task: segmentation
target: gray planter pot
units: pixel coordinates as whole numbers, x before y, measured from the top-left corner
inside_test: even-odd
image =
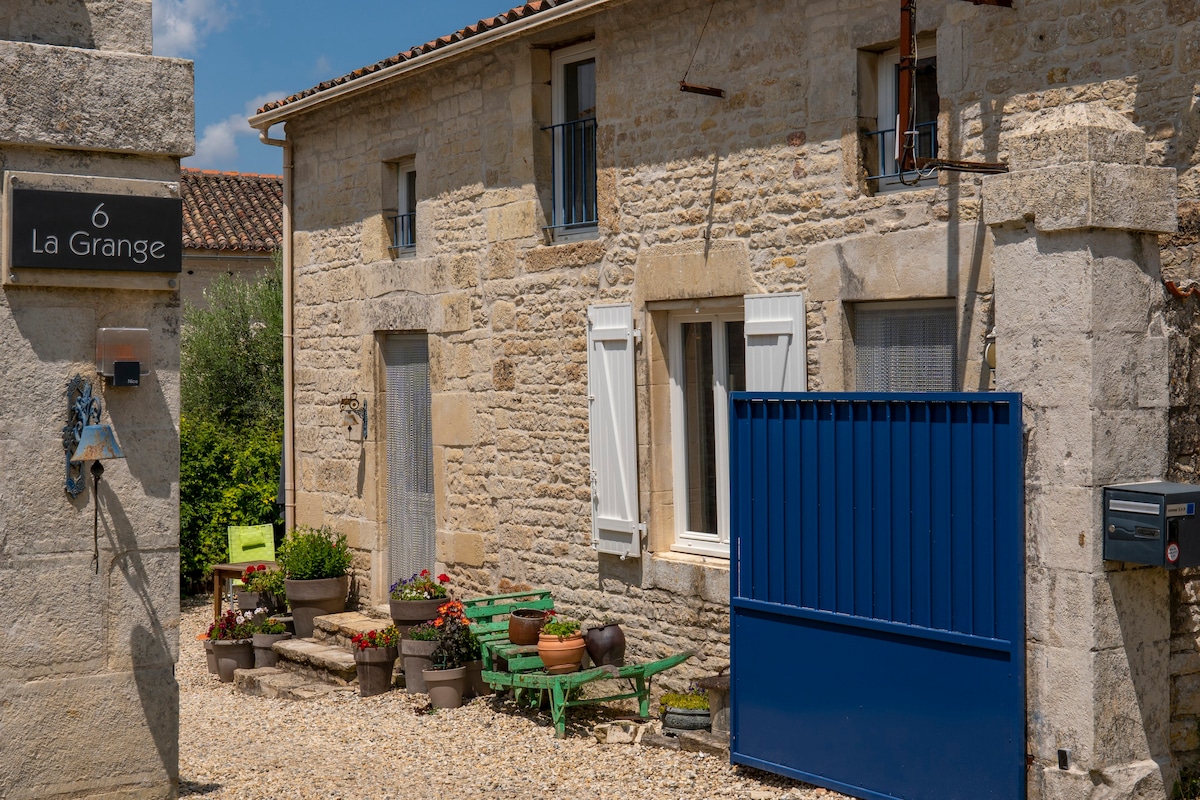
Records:
[[[395,662],[398,654],[395,646],[388,647],[371,647],[354,652],[360,696],[368,697],[384,693],[391,689]]]
[[[278,655],[273,651],[272,646],[275,642],[291,638],[291,633],[286,632],[279,634],[254,633],[252,637],[254,652],[254,668],[274,667],[278,660]]]
[[[296,638],[312,638],[314,628],[313,621],[317,616],[343,612],[346,606],[346,600],[349,588],[349,575],[336,578],[309,580],[285,580],[285,589],[292,612]]]
[[[208,671],[213,674],[219,674],[217,659],[213,647],[213,640],[205,640],[204,642]]]
[[[465,690],[466,676],[466,666],[442,670],[424,670],[423,674],[431,704],[434,708],[451,709],[460,707]]]
[[[390,614],[393,622],[403,637],[407,630],[413,626],[434,619],[437,615],[437,610],[439,606],[449,601],[450,597],[440,599],[418,600],[389,600]]]
[[[234,678],[234,670],[239,669],[254,669],[254,656],[251,638],[237,640],[213,640],[213,649],[217,660],[218,672],[221,682],[232,682]]]
[[[427,688],[422,671],[432,669],[431,656],[438,643],[434,641],[416,641],[402,638],[400,645],[406,692],[410,694],[423,694],[427,692]]]

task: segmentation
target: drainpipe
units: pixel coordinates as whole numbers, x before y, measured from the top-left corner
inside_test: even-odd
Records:
[[[281,147],[283,152],[282,260],[283,300],[283,375],[284,423],[283,450],[285,531],[291,531],[295,525],[295,479],[294,428],[293,325],[293,271],[292,222],[293,150],[292,143],[286,139],[286,125],[284,138],[270,138],[268,126],[260,130],[259,140],[264,144]]]

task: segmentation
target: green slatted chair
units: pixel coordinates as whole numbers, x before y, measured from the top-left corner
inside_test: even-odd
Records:
[[[273,562],[275,557],[274,525],[268,524],[228,527],[229,563],[234,564],[248,562]],[[234,589],[243,585],[240,580],[230,579],[227,584],[227,590],[231,603]]]

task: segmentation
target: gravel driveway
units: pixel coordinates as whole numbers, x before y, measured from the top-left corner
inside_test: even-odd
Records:
[[[214,799],[349,798],[528,800],[542,790],[561,800],[594,799],[774,798],[835,800],[842,795],[755,770],[732,766],[720,757],[624,744],[599,745],[589,731],[610,712],[588,707],[571,711],[566,739],[554,740],[548,716],[526,712],[498,698],[480,698],[459,709],[424,713],[425,696],[396,691],[363,700],[353,692],[340,692],[310,701],[273,700],[242,695],[207,671],[202,645],[195,640],[211,619],[211,604],[185,603],[181,625],[182,650],[176,674],[180,685],[180,796]]]

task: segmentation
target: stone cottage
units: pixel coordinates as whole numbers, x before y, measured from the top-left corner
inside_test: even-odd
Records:
[[[1188,574],[1101,559],[1100,486],[1149,479],[1193,480],[1200,457],[1192,347],[1200,303],[1163,288],[1191,280],[1197,239],[1200,11],[1192,2],[941,0],[920,3],[904,48],[897,0],[723,2],[708,0],[539,0],[263,107],[250,122],[284,150],[285,270],[288,338],[287,522],[333,525],[347,533],[356,549],[361,600],[381,604],[391,582],[436,562],[467,593],[550,585],[564,608],[587,619],[619,617],[639,658],[694,647],[691,675],[711,672],[728,660],[730,549],[725,401],[730,391],[1017,391],[1025,405],[1029,796],[1166,796],[1181,767],[1200,762],[1200,595]],[[365,417],[345,414],[349,396],[367,399]],[[901,49],[915,57],[900,86]]]
[[[180,296],[182,304],[206,306],[204,291],[221,275],[236,276],[249,282],[270,271],[281,242],[282,220],[282,182],[278,176],[223,172],[212,170],[183,169],[181,173],[181,191],[183,203],[183,273],[181,277]]]

